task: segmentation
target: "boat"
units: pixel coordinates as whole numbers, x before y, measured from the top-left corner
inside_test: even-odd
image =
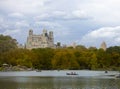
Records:
[[[120,78],[120,74],[115,76],[116,78]]]
[[[108,71],[105,71],[105,73],[108,73]]]
[[[72,73],[66,73],[66,75],[79,75],[75,72],[70,72]]]
[[[116,75],[115,76],[116,78],[120,78],[120,70],[119,73]]]
[[[120,78],[120,76],[116,76],[116,78]]]

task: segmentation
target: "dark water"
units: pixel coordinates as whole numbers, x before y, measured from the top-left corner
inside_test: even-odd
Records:
[[[119,79],[112,77],[107,77],[103,76],[105,77],[98,76],[94,77],[95,76],[57,76],[59,77],[55,76],[41,76],[43,77],[39,76],[0,76],[0,89],[120,89],[120,79]]]

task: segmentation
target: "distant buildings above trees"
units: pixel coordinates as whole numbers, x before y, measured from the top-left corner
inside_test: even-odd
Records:
[[[49,31],[49,34],[46,29],[43,29],[42,34],[35,34],[34,35],[33,30],[29,30],[29,32],[25,45],[19,44],[18,43],[18,48],[34,49],[37,48],[65,48],[70,47],[68,48],[72,47],[70,48],[76,48],[77,47],[78,49],[79,45],[74,42],[70,45],[65,45],[67,44],[62,45],[61,42],[57,42],[55,45],[54,40],[54,35],[52,31]],[[102,49],[105,51],[106,51],[107,47],[106,43],[104,42],[103,41],[100,47]]]

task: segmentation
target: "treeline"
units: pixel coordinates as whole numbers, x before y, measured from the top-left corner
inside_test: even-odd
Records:
[[[29,67],[27,68],[32,68],[42,70],[53,70],[57,69],[58,70],[64,69],[75,70],[82,69],[99,70],[119,70],[120,68],[120,46],[116,46],[107,48],[107,50],[105,51],[102,49],[98,49],[93,47],[87,48],[83,46],[80,45],[75,48],[70,47],[66,48],[53,49],[49,48],[41,48],[29,50],[25,49],[22,49],[16,48],[16,45],[13,45],[12,50],[11,47],[5,46],[8,48],[7,51],[1,49],[6,49],[4,45],[2,48],[1,44],[1,40],[0,43],[0,47],[1,45],[0,54],[0,66],[2,66],[2,64],[6,63],[10,65],[15,66],[19,65]]]

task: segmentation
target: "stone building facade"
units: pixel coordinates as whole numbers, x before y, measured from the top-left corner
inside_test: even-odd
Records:
[[[53,33],[51,30],[48,34],[47,30],[43,29],[43,30],[42,34],[36,35],[37,34],[33,34],[33,30],[29,30],[29,34],[27,38],[26,47],[27,49],[40,48],[48,48],[46,47],[50,48],[54,48],[54,40]]]
[[[103,41],[100,48],[104,50],[105,52],[107,48],[107,46],[105,42],[104,42]]]

